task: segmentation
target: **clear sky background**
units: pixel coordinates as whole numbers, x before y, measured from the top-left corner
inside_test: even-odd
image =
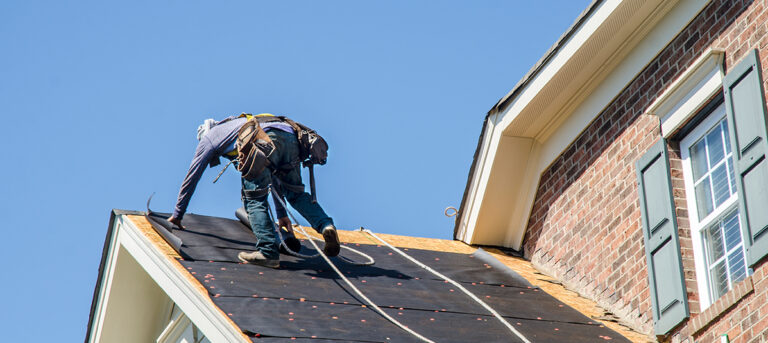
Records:
[[[330,144],[328,165],[316,168],[319,200],[341,229],[369,228],[382,233],[452,239],[453,219],[442,215],[447,206],[459,207],[484,117],[491,107],[514,86],[587,6],[591,0],[527,1],[122,1],[0,1],[0,145],[5,148],[0,169],[0,212],[3,237],[0,242],[0,325],[3,342],[83,341],[111,208],[144,210],[146,200],[154,191],[153,210],[170,212],[196,145],[196,128],[205,118],[221,118],[242,112],[283,114],[317,129]],[[188,209],[192,213],[229,217],[240,204],[239,176],[231,167],[217,184],[211,184],[220,167],[205,173]]]

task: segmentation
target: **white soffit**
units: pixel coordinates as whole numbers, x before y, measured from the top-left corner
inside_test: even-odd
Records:
[[[490,115],[474,172],[470,178],[467,198],[455,237],[471,244],[503,245],[515,249],[521,248],[530,212],[538,186],[540,174],[583,130],[707,4],[710,0],[608,0],[601,3],[546,64],[513,98],[502,100],[501,112]],[[518,143],[528,145],[529,153],[514,164],[495,161],[512,157],[496,152],[503,145],[512,150],[523,151],[500,143],[503,137],[517,138]],[[516,182],[523,186],[498,189],[499,180],[511,174],[524,176]],[[490,189],[504,197],[487,196]],[[495,167],[512,165],[514,170]],[[487,219],[486,215],[503,217]],[[525,139],[533,139],[533,145]]]
[[[602,2],[589,19],[575,31],[569,40],[510,104],[504,112],[499,126],[504,127],[504,134],[512,136],[535,137],[540,140],[546,137],[539,137],[545,129],[557,124],[559,117],[566,115],[588,95],[623,59],[669,10],[677,4],[679,0],[610,0]]]
[[[578,136],[620,93],[661,52],[706,6],[711,0],[680,0],[675,7],[665,9],[666,15],[654,22],[652,28],[640,30],[643,34],[634,38],[638,40],[631,52],[623,53],[623,57],[611,71],[585,95],[571,100],[568,107],[557,109],[561,114],[557,115],[558,121],[552,123],[536,137],[542,144],[539,170],[544,171]]]
[[[247,342],[240,329],[230,322],[212,302],[209,297],[198,290],[171,262],[165,254],[157,249],[154,245],[132,222],[123,215],[117,215],[114,221],[115,228],[111,240],[109,251],[109,261],[102,276],[103,280],[99,293],[96,314],[95,327],[89,341],[99,341],[100,330],[104,325],[104,314],[109,302],[111,285],[115,277],[114,251],[119,247],[127,251],[152,279],[211,342]]]
[[[656,100],[648,109],[646,113],[655,115],[660,118],[662,135],[667,138],[673,134],[683,125],[713,96],[722,90],[722,81],[724,77],[723,64],[724,50],[710,49],[703,54],[659,96]]]

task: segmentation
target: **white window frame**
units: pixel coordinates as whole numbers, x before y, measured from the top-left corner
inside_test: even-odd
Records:
[[[170,313],[171,311],[170,319],[165,328],[156,340],[156,343],[211,343],[204,335],[178,307],[173,304],[172,303]]]
[[[705,229],[719,220],[724,215],[738,207],[738,192],[734,193],[724,202],[701,220],[699,218],[694,185],[694,179],[691,165],[690,148],[701,139],[716,125],[726,117],[725,104],[721,103],[700,123],[680,141],[680,149],[685,187],[689,222],[690,226],[701,309],[707,309],[715,300],[711,294],[709,269],[707,265],[707,257],[702,236]],[[742,241],[742,255],[744,250]],[[732,159],[731,166],[735,164]],[[729,282],[729,287],[733,286]]]

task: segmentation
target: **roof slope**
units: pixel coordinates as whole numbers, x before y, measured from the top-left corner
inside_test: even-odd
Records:
[[[238,252],[249,248],[256,240],[247,227],[238,221],[220,218],[192,215],[184,216],[185,231],[175,230],[163,225],[162,215],[149,216],[157,231],[169,230],[183,242],[178,249],[179,262],[203,287],[214,303],[254,341],[269,341],[285,339],[370,342],[411,341],[415,339],[370,309],[343,285],[321,258],[303,259],[283,255],[279,270],[238,263],[236,256]],[[423,335],[438,342],[463,341],[517,341],[516,337],[480,306],[452,286],[380,245],[349,242],[374,242],[365,233],[340,231],[340,235],[346,246],[362,251],[377,260],[374,266],[354,266],[336,258],[337,265],[352,282],[388,313]],[[473,293],[487,301],[529,340],[537,342],[581,341],[588,342],[605,339],[625,340],[622,336],[563,304],[484,252],[478,251],[460,242],[382,235],[396,245],[417,246],[425,249],[408,249],[407,253],[463,284]],[[359,261],[364,259],[345,249],[341,256]],[[146,228],[146,218],[131,216],[131,221],[141,221]]]

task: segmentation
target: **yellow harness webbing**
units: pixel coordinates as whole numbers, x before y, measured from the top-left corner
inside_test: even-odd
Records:
[[[245,113],[243,112],[237,117],[240,118],[245,118],[248,120],[250,120],[255,117],[274,117],[274,115],[269,113],[262,113],[255,115],[249,113]],[[236,149],[233,150],[228,152],[224,155],[231,157],[237,157],[238,154]]]

